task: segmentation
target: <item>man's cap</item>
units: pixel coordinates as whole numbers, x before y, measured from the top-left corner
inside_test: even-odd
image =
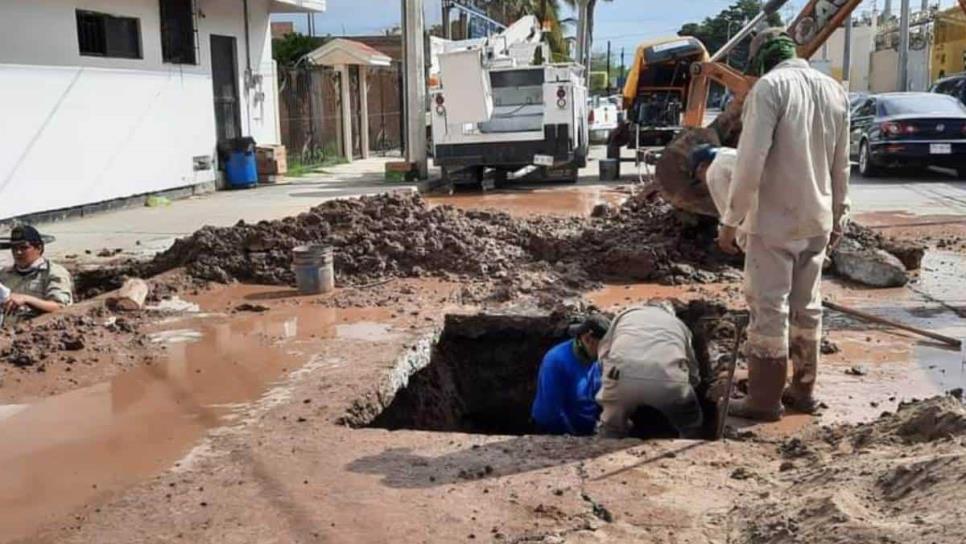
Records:
[[[37,245],[41,245],[45,243],[43,238],[39,232],[35,227],[28,225],[18,225],[11,230],[10,237],[10,243],[14,245],[22,243],[29,243]]]
[[[602,314],[593,314],[586,317],[579,323],[571,325],[568,329],[569,334],[574,337],[580,336],[590,331],[596,338],[601,338],[606,334],[610,327],[610,320]]]
[[[749,63],[753,62],[756,57],[759,53],[764,45],[773,40],[782,36],[789,37],[784,27],[770,27],[757,33],[752,40],[749,47],[748,60]]]
[[[701,144],[692,149],[688,156],[688,166],[692,177],[694,177],[698,168],[704,163],[713,161],[718,151],[718,147],[708,144]]]

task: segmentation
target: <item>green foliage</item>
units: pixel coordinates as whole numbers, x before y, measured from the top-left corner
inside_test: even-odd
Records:
[[[288,168],[287,177],[300,177],[312,173],[320,173],[321,169],[327,167],[346,163],[346,159],[338,153],[335,145],[328,145],[323,149],[310,150],[303,153],[291,155],[288,162]]]
[[[713,53],[727,43],[731,35],[738,32],[744,25],[759,13],[761,8],[757,0],[739,0],[713,17],[706,18],[700,23],[686,23],[677,33],[681,36],[693,36],[702,41],[709,52]],[[728,57],[729,64],[736,67],[744,67],[747,61],[748,46],[751,40],[746,39],[734,49]],[[776,13],[769,17],[768,22],[770,26],[778,26],[782,24],[780,16]]]
[[[593,93],[605,92],[607,89],[607,61],[606,54],[602,53],[594,53],[591,59],[591,76],[590,81],[591,87],[590,91]],[[617,83],[621,78],[621,73],[619,55],[612,55],[610,70],[610,88],[611,92],[621,92],[617,87]]]
[[[289,33],[282,38],[273,40],[273,58],[281,67],[292,67],[303,57],[310,52],[324,44],[328,37],[312,37],[296,33]]]

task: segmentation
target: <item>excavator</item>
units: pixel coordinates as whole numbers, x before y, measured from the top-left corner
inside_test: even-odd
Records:
[[[757,78],[742,73],[725,63],[728,53],[749,36],[772,14],[781,9],[788,0],[769,0],[764,4],[762,11],[708,59],[691,63],[687,100],[683,115],[683,128],[663,150],[655,164],[655,177],[662,196],[676,208],[696,214],[714,217],[718,215],[707,187],[691,178],[687,162],[689,151],[702,144],[735,146],[741,131],[741,104]],[[799,57],[808,59],[819,49],[835,30],[848,20],[862,0],[810,0],[799,14],[787,28],[788,33],[796,43]],[[706,127],[702,126],[712,80],[729,90],[735,96],[727,108]],[[966,0],[959,1],[966,10]]]

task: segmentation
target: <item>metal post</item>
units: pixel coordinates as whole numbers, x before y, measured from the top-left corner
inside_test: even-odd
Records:
[[[403,27],[405,90],[406,161],[415,166],[420,179],[426,179],[427,173],[426,106],[426,95],[424,27],[423,0],[402,0]]]
[[[606,64],[607,62],[606,73],[607,80],[606,89],[606,94],[609,96],[611,93],[611,44],[610,40],[607,41],[607,45]]]
[[[442,8],[442,17],[443,33],[443,37],[448,40],[452,39],[452,34],[451,23],[450,19],[451,11],[450,0],[444,0],[441,2]]]
[[[900,26],[899,33],[900,34],[899,57],[898,84],[898,90],[903,92],[908,91],[908,73],[909,51],[910,10],[910,0],[901,0]]]
[[[845,23],[844,49],[843,54],[843,82],[846,83],[846,90],[850,89],[851,85],[851,62],[853,30],[853,19],[851,14]]]
[[[619,82],[621,83],[621,87],[623,87],[623,83],[626,77],[625,72],[625,50],[623,46],[621,49],[620,60],[621,58],[620,71]]]

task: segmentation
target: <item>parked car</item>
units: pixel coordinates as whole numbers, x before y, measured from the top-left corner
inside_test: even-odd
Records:
[[[602,142],[606,141],[611,130],[617,128],[620,118],[619,101],[613,97],[597,96],[593,96],[588,99],[588,122],[591,142]]]
[[[966,106],[952,97],[939,94],[919,92],[887,93],[869,96],[852,110],[851,131],[851,150],[853,157],[857,159],[860,173],[865,176],[873,176],[888,167],[915,166],[938,166],[956,169],[961,177],[966,177]]]
[[[951,96],[963,103],[966,104],[966,74],[957,74],[940,79],[932,85],[929,92]]]
[[[854,110],[856,106],[862,103],[870,96],[869,93],[863,92],[850,92],[848,96],[850,101],[850,110]]]

